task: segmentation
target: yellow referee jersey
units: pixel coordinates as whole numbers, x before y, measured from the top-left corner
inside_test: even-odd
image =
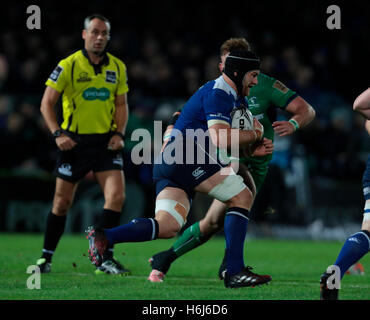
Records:
[[[106,53],[102,62],[98,65],[93,65],[89,59],[86,50],[84,49],[76,52],[61,61],[51,74],[45,84],[63,94],[62,102],[63,110],[63,121],[60,128],[79,134],[98,134],[105,133],[116,130],[116,124],[114,123],[115,103],[115,96],[125,94],[128,90],[126,67],[124,63],[119,59],[108,53]]]

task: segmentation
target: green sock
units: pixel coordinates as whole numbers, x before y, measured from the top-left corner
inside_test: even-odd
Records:
[[[177,257],[179,257],[206,242],[209,238],[210,237],[206,237],[200,232],[199,223],[200,222],[196,222],[185,230],[178,240],[176,241],[172,247],[172,248],[175,253]]]

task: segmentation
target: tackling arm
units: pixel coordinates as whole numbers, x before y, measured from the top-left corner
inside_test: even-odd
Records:
[[[234,143],[238,141],[238,147],[245,147],[249,146],[262,139],[263,135],[263,127],[255,117],[253,120],[254,130],[243,130],[230,128],[230,125],[219,123],[213,125],[209,127],[210,137],[215,146],[225,149],[231,148],[234,144]],[[235,136],[239,136],[238,140],[233,139]]]
[[[275,121],[272,125],[274,129],[280,136],[284,136],[289,135],[293,133],[298,129],[306,126],[313,120],[315,116],[315,112],[312,106],[305,101],[304,99],[298,96],[289,103],[285,110],[293,114],[292,118],[288,121]]]

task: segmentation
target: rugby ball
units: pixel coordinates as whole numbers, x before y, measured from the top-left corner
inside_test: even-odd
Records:
[[[232,119],[231,127],[234,128],[242,130],[252,130],[254,129],[253,122],[253,116],[249,109],[248,109],[243,105],[240,106],[235,108],[234,108],[231,113],[231,121]]]

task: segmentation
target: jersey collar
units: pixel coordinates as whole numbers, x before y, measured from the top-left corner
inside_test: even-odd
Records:
[[[88,59],[89,63],[93,66],[95,73],[96,74],[98,74],[102,72],[102,66],[104,65],[108,65],[109,63],[109,58],[106,52],[103,53],[104,56],[102,60],[99,64],[93,64],[90,59],[88,55],[87,51],[84,47],[82,50],[83,55]]]

